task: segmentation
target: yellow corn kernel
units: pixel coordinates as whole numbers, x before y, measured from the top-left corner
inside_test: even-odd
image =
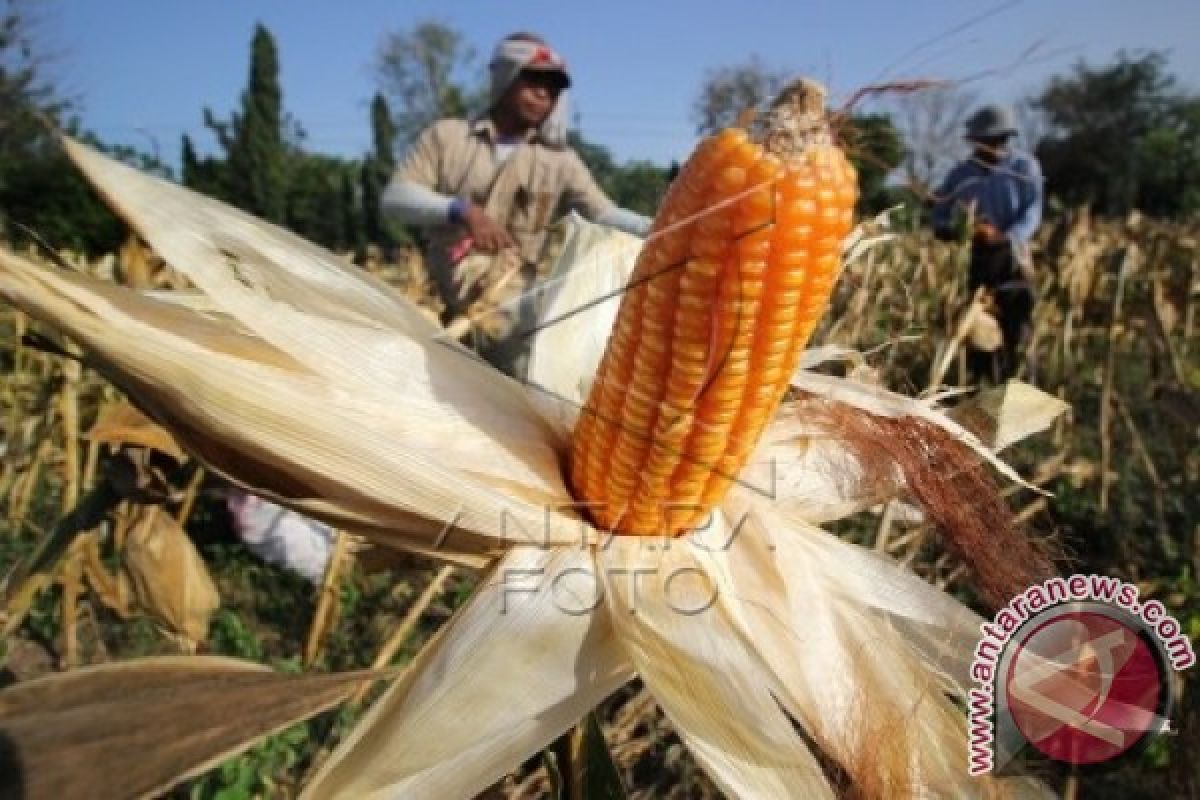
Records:
[[[825,118],[823,88],[803,80],[786,89],[756,136],[732,127],[701,142],[668,192],[637,263],[592,388],[573,435],[570,477],[577,498],[585,502],[594,521],[605,529],[635,535],[675,535],[701,523],[736,478],[782,399],[805,344],[826,305],[839,269],[840,243],[850,229],[857,188],[855,171],[831,137]]]

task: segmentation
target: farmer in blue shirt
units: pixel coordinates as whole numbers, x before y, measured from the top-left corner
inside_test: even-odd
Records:
[[[990,291],[1003,337],[1003,347],[994,354],[968,350],[968,366],[974,378],[999,383],[1015,375],[1020,347],[1029,330],[1034,300],[1030,243],[1041,221],[1043,198],[1043,179],[1036,159],[1010,147],[1009,141],[1016,133],[1012,111],[1002,106],[989,105],[980,109],[966,121],[966,138],[973,148],[972,156],[952,169],[936,194],[932,217],[935,234],[944,239],[959,239],[964,223],[970,227],[972,247],[968,285],[972,292],[982,286]]]

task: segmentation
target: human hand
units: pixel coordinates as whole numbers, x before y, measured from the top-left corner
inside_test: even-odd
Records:
[[[508,231],[496,222],[481,208],[473,204],[468,204],[463,213],[463,221],[467,226],[475,248],[486,253],[495,253],[505,249],[515,247],[515,243]]]
[[[986,221],[977,221],[974,226],[973,235],[976,240],[989,244],[998,244],[1006,240],[1007,236],[994,225]]]

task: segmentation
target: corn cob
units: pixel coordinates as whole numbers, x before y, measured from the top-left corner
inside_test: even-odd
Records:
[[[857,192],[855,171],[832,140],[824,109],[824,89],[803,79],[788,87],[752,132],[731,127],[703,141],[683,167],[662,204],[649,237],[639,257],[590,393],[573,436],[570,475],[576,497],[585,503],[594,521],[606,530],[636,535],[675,535],[702,523],[751,455],[764,428],[782,400],[805,343],[826,306],[839,270],[841,242],[850,229]]]

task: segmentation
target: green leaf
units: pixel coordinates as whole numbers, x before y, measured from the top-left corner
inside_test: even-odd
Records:
[[[592,711],[571,731],[559,738],[542,756],[549,775],[550,796],[556,800],[623,800],[628,796],[619,771],[609,750],[596,714]]]
[[[583,774],[581,778],[584,800],[623,800],[628,796],[619,771],[602,732],[597,715],[592,711],[581,724],[583,730],[582,756]]]

